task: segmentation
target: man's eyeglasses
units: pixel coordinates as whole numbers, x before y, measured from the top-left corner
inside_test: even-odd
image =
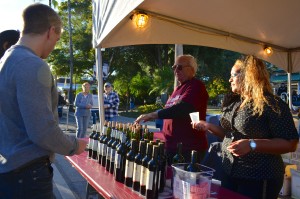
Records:
[[[174,72],[176,69],[180,71],[184,68],[186,67],[190,67],[187,65],[176,64],[171,67]]]
[[[230,75],[230,78],[238,77],[240,74],[241,73],[234,73]]]

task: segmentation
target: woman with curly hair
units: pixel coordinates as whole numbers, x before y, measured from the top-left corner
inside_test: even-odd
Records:
[[[204,121],[192,123],[193,128],[200,130],[207,130],[213,134],[223,138],[222,149],[222,167],[223,173],[221,181],[222,186],[246,196],[257,199],[276,199],[280,191],[283,184],[284,170],[284,164],[280,154],[296,151],[299,138],[289,107],[278,97],[273,95],[268,72],[262,61],[253,56],[248,56],[243,60],[237,60],[232,68],[230,79],[232,93],[226,95],[223,102],[220,122],[221,126],[217,126]]]

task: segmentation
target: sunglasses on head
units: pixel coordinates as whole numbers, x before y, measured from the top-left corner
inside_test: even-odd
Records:
[[[184,68],[186,67],[190,67],[188,65],[184,65],[186,66],[180,64],[176,64],[171,67],[174,72],[176,69],[180,71]]]

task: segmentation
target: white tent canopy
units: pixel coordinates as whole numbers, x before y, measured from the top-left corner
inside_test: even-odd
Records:
[[[277,66],[283,69],[289,73],[300,72],[300,1],[298,0],[226,0],[93,0],[93,18],[94,24],[93,31],[94,37],[93,44],[96,49],[98,64],[98,69],[101,70],[101,55],[100,48],[145,44],[182,44],[206,46],[224,49],[239,52],[245,54],[252,54]],[[148,24],[143,28],[137,28],[131,16],[138,11],[142,11],[149,16]],[[273,47],[273,56],[266,56],[263,48],[267,46]],[[102,88],[102,76],[99,82]],[[99,71],[100,76],[103,73]]]
[[[274,64],[288,72],[300,72],[300,0],[290,0],[286,1],[278,0],[247,0],[243,1],[237,0],[183,0],[116,0],[112,1],[108,0],[94,0],[94,9],[93,13],[94,21],[94,46],[103,48],[120,46],[144,44],[183,44],[207,46],[212,47],[235,51],[245,54],[253,54],[262,59]],[[133,13],[139,11],[144,11],[149,17],[148,25],[142,29],[136,28],[134,21],[130,19]],[[263,50],[265,46],[269,46],[273,47],[274,53],[269,57],[265,55]]]

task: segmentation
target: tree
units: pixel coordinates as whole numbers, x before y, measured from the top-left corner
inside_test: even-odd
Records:
[[[92,47],[92,5],[91,0],[77,0],[71,2],[72,30],[73,39],[74,65],[74,74],[77,76],[82,76],[87,73],[92,74],[92,66],[94,65],[95,61],[94,49]],[[68,76],[70,70],[69,67],[69,61],[70,59],[69,50],[68,19],[68,7],[67,2],[62,2],[58,8],[58,12],[62,19],[64,25],[61,37],[60,42],[58,42],[55,50],[51,54],[48,59],[48,61],[51,66],[54,73],[59,76]]]

